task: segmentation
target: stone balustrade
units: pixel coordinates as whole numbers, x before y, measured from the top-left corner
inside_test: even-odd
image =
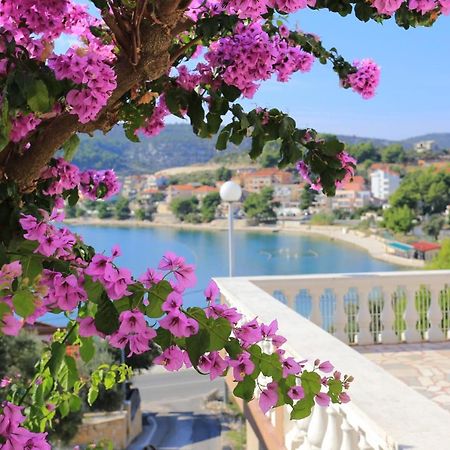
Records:
[[[289,421],[289,407],[278,408],[276,412],[269,412],[264,421],[250,417],[253,427],[271,427],[287,450],[389,450],[393,449],[424,450],[450,448],[449,413],[415,391],[351,348],[347,343],[369,343],[448,339],[448,289],[445,283],[450,283],[450,271],[430,271],[345,275],[233,278],[216,279],[222,294],[222,301],[239,309],[248,320],[256,317],[264,323],[270,323],[275,317],[278,321],[280,333],[288,339],[284,347],[287,353],[298,359],[312,359],[331,360],[339,370],[355,377],[350,390],[352,401],[344,405],[333,405],[328,408],[316,406],[311,417],[300,421]],[[248,450],[264,448],[282,450],[262,438],[268,434],[266,428],[263,433],[253,430],[260,439],[259,445],[248,445]],[[295,311],[301,303],[302,290],[307,291],[310,299],[309,311],[303,309],[303,316]],[[402,299],[401,316],[396,316],[395,304]],[[268,293],[282,291],[281,302]],[[371,294],[377,290],[383,292],[381,298]],[[421,309],[421,298],[425,298],[425,307]],[[327,300],[331,306],[328,311],[324,305]],[[421,327],[421,315],[427,326]],[[377,307],[370,305],[375,298]]]
[[[406,271],[399,272],[315,275],[276,277],[253,277],[252,282],[314,323],[332,334],[345,343],[365,345],[379,343],[389,344],[402,342],[441,341],[450,339],[450,271]]]

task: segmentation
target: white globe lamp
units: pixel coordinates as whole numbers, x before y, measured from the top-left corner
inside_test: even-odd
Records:
[[[229,276],[232,277],[233,275],[233,262],[234,258],[233,245],[233,203],[238,202],[241,198],[242,194],[242,190],[239,184],[232,181],[227,181],[221,186],[220,191],[220,196],[223,201],[228,203],[229,206],[228,211],[228,239],[229,261]]]
[[[242,190],[239,184],[238,184],[233,181],[227,181],[221,186],[220,191],[220,196],[223,201],[228,202],[235,202],[239,201],[242,195]]]

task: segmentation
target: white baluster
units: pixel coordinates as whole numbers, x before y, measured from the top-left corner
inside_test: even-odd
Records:
[[[383,290],[384,300],[384,306],[380,316],[382,327],[383,328],[381,334],[383,344],[398,343],[398,338],[393,329],[394,321],[395,318],[394,313],[392,306],[392,296],[393,290],[388,288],[389,289]]]
[[[311,289],[310,288],[309,293],[311,297],[311,305],[312,307],[310,320],[314,323],[320,327],[322,327],[322,320],[320,308],[320,304],[321,296],[323,292],[323,290],[319,288],[314,288],[316,289]]]
[[[404,334],[406,342],[410,343],[413,342],[419,342],[422,340],[419,332],[417,329],[417,323],[419,319],[419,315],[416,308],[415,293],[415,289],[406,287],[404,290],[406,299],[406,308],[404,314],[404,319],[406,323],[406,329]]]
[[[304,444],[299,448],[302,450],[320,450],[326,429],[327,425],[327,416],[325,408],[316,405],[313,409],[311,420],[309,425],[307,435]]]
[[[336,407],[331,406],[327,408],[328,419],[326,432],[321,446],[321,450],[340,450],[341,446],[342,438],[341,422],[342,420],[339,412]]]
[[[434,342],[444,340],[444,334],[441,327],[442,315],[442,311],[440,305],[440,288],[432,286],[430,290],[431,301],[430,306],[428,313],[428,319],[430,322],[430,327],[428,331],[428,337],[430,341]]]
[[[360,438],[357,449],[358,448],[360,450],[372,450],[372,447],[368,444],[364,431],[360,430]]]
[[[347,324],[347,315],[345,311],[345,306],[344,297],[348,290],[344,288],[338,288],[334,290],[335,294],[336,304],[334,324],[335,331],[334,336],[340,340],[345,343],[349,343],[348,333],[345,332],[345,327]]]
[[[341,430],[342,428],[342,444],[340,450],[357,450],[357,436],[356,432],[346,419],[344,416],[342,423]]]
[[[296,298],[298,294],[298,289],[294,288],[283,289],[283,293],[286,298],[286,303],[288,307],[294,310],[296,310]]]
[[[309,425],[311,420],[311,415],[306,418],[301,420],[294,421],[294,427],[291,431],[292,435],[290,447],[288,447],[288,450],[298,450],[303,443],[304,445]],[[308,450],[311,448],[302,446],[301,448],[304,450]]]
[[[364,345],[373,344],[373,336],[370,330],[371,318],[369,306],[369,289],[360,288],[358,291],[359,308],[357,316],[357,323],[359,327],[359,331],[357,335],[357,341],[358,345]]]

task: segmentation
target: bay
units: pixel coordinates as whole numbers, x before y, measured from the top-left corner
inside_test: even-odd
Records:
[[[163,254],[168,250],[184,257],[186,261],[196,266],[197,286],[186,292],[185,306],[203,306],[205,303],[202,292],[212,277],[228,276],[228,244],[226,231],[181,230],[174,228],[156,227],[152,228],[77,226],[71,226],[70,229],[84,238],[85,242],[95,247],[96,251],[110,254],[111,249],[116,243],[121,247],[122,255],[118,258],[117,263],[132,270],[134,276],[139,276],[149,267],[156,268]],[[371,272],[401,270],[399,266],[374,259],[364,250],[357,247],[322,237],[277,233],[267,233],[235,231],[235,276],[276,275],[296,275],[320,273],[340,273]]]

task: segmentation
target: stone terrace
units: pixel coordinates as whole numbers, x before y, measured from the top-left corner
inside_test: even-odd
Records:
[[[435,402],[450,412],[450,342],[437,343],[403,344],[387,345],[355,346],[354,349],[361,353],[366,357],[377,364],[412,388]]]

